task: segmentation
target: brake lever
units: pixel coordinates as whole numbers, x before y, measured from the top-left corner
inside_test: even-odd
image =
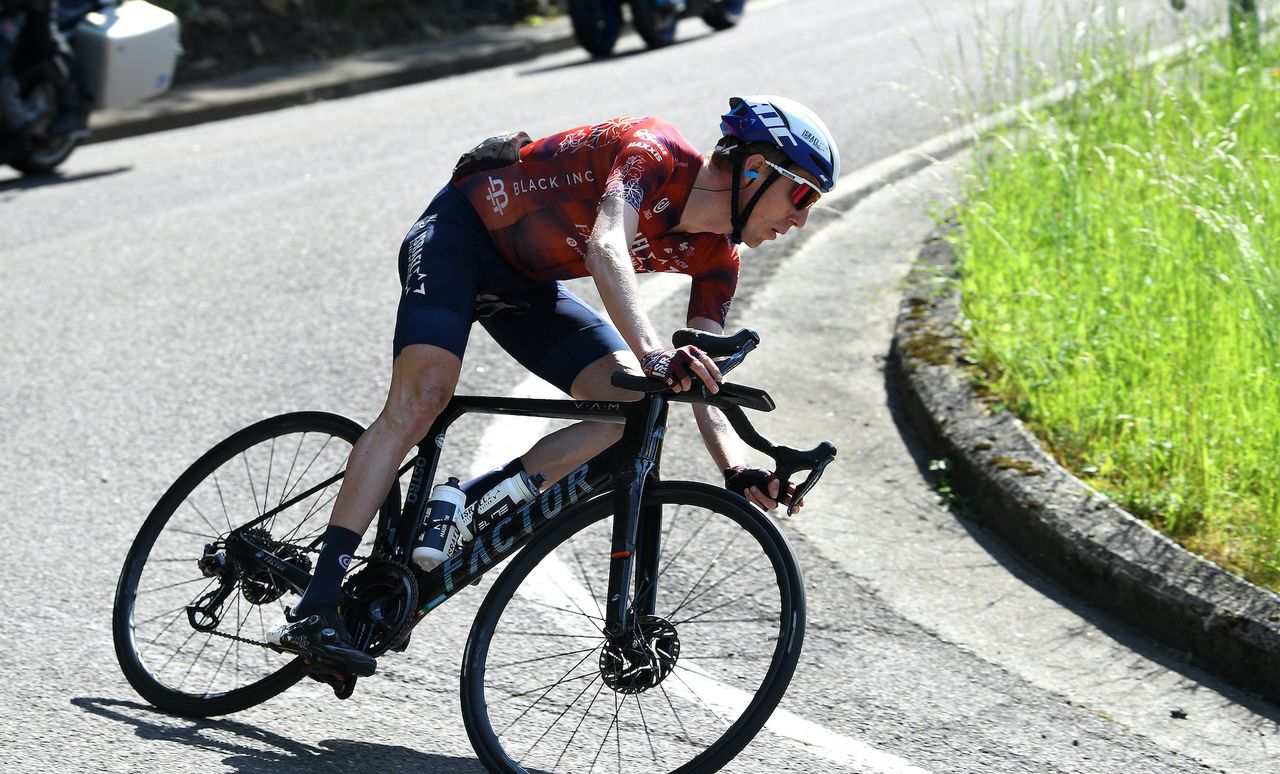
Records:
[[[818,482],[826,468],[834,459],[837,453],[836,447],[829,442],[823,442],[812,450],[801,451],[785,447],[777,447],[774,457],[776,467],[775,472],[779,479],[779,491],[780,495],[788,491],[791,476],[802,470],[810,470],[809,475],[798,485],[787,506],[787,517],[793,516],[798,509],[801,500]]]

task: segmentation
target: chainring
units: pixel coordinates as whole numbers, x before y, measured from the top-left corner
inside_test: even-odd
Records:
[[[342,612],[344,622],[356,645],[371,656],[377,657],[404,640],[417,616],[418,608],[418,583],[406,566],[390,560],[372,560],[344,582]]]

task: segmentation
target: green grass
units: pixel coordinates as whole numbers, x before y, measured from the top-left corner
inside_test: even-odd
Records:
[[[998,399],[1021,416],[1065,465],[1128,509],[1191,548],[1265,586],[1280,588],[1280,77],[1280,50],[1267,44],[1253,64],[1239,61],[1229,43],[1202,46],[1190,61],[1142,70],[1129,64],[1139,52],[1113,38],[1074,52],[1075,72],[1096,84],[1050,110],[1027,115],[984,147],[958,216],[964,309],[977,359]]]

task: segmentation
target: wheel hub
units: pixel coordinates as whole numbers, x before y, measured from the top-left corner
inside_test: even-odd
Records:
[[[636,630],[631,636],[607,643],[600,656],[600,670],[605,683],[616,692],[627,694],[642,693],[661,684],[674,668],[679,656],[680,648],[679,636],[673,624],[666,620],[655,616],[646,616],[641,619]]]

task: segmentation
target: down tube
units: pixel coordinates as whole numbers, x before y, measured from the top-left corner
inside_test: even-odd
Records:
[[[495,524],[466,545],[421,579],[422,614],[427,613],[470,584],[527,544],[534,534],[548,523],[607,490],[617,464],[618,454],[611,449],[585,463],[543,491],[538,498]]]

